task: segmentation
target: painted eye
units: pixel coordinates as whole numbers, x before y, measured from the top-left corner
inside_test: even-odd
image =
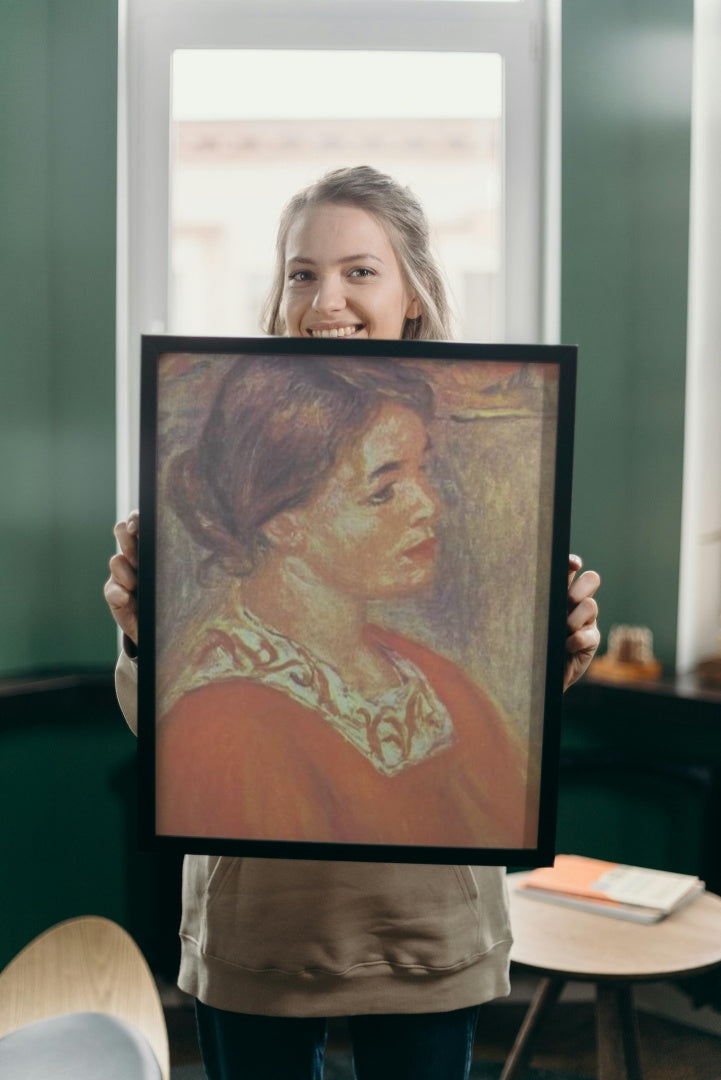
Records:
[[[389,501],[394,497],[394,484],[390,484],[386,485],[371,495],[367,501],[372,505],[380,505]]]

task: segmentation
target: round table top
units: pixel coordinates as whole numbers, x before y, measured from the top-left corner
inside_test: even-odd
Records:
[[[508,877],[512,928],[514,939],[511,955],[512,961],[551,974],[592,981],[606,979],[652,980],[695,973],[721,965],[721,898],[707,891],[659,922],[651,924],[633,922],[579,910],[527,897],[516,887],[526,873],[510,873]]]

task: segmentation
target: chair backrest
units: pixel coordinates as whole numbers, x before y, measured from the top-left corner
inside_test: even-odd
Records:
[[[169,1053],[166,1023],[155,981],[139,948],[127,932],[111,920],[95,916],[83,916],[54,925],[29,943],[0,974],[0,1037],[36,1021],[71,1013],[94,1012],[113,1016],[135,1027],[145,1036],[157,1059],[164,1080],[169,1080]]]

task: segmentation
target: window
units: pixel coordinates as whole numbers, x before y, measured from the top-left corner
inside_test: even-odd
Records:
[[[280,209],[295,190],[332,168],[365,160],[410,184],[425,204],[458,314],[458,337],[480,340],[555,340],[557,317],[553,312],[554,276],[547,268],[557,246],[553,231],[544,230],[544,133],[548,133],[546,57],[551,21],[542,0],[367,0],[361,5],[340,0],[306,0],[300,5],[282,0],[126,0],[120,6],[118,343],[118,504],[123,514],[137,499],[138,379],[140,334],[166,332],[258,334],[258,314],[268,286],[274,231]]]
[[[436,251],[447,275],[457,314],[457,338],[495,341],[503,336],[502,283],[502,131],[503,69],[497,54],[291,50],[185,50],[174,53],[172,72],[173,135],[171,149],[169,331],[183,333],[257,335],[262,302],[271,278],[276,223],[288,197],[329,169],[369,162],[411,187],[421,199],[432,224]],[[259,102],[257,85],[267,88]]]

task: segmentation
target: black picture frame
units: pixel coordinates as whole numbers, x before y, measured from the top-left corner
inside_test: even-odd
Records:
[[[139,577],[139,693],[140,843],[147,850],[304,859],[537,866],[553,862],[565,646],[576,369],[576,347],[331,339],[155,336],[142,338]],[[299,471],[286,485],[302,487],[301,452],[286,448],[304,439],[332,462],[301,494],[262,511],[240,547],[217,474],[251,489],[252,467],[216,469],[214,454],[239,455],[234,432],[246,431],[245,462],[255,421],[262,441],[280,425],[284,438],[255,455]],[[431,385],[433,415],[414,413],[404,398],[369,407],[365,427],[345,437],[341,420],[329,450],[323,417],[310,437],[298,417],[303,388],[278,392],[275,370],[305,386],[327,378],[349,380],[362,403],[386,380]],[[359,585],[338,584],[347,544],[362,536],[361,522],[389,522],[407,494],[409,502],[428,489],[433,535],[391,561],[395,539],[377,543],[372,567]],[[359,688],[316,645],[321,625],[333,656],[353,624],[345,609],[364,612],[371,611],[362,630],[371,658],[393,667],[391,698]],[[353,475],[366,481],[367,447],[380,441],[387,461],[357,505],[351,526],[340,525],[342,554],[335,562],[324,531],[339,503],[318,494]],[[284,606],[285,576],[311,563],[310,547],[331,584],[307,589],[308,602]],[[423,424],[433,449],[430,465],[393,448],[397,415],[413,433]],[[295,636],[246,609],[254,589],[262,607],[301,629]],[[274,488],[264,473],[245,505]],[[225,435],[219,434],[215,399],[223,400]],[[255,562],[241,566],[252,542]],[[326,619],[316,617],[321,597]]]

